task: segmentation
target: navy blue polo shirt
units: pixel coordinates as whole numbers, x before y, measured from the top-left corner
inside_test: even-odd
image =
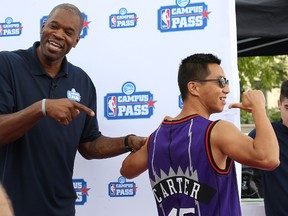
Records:
[[[71,122],[68,126],[62,126],[56,121],[48,117],[44,117],[22,137],[13,143],[0,147],[0,178],[12,202],[16,216],[70,216],[75,214],[75,193],[72,182],[73,170],[75,157],[79,143],[92,140],[101,135],[96,117],[90,117],[85,113],[81,113],[78,117]],[[36,54],[36,48],[41,43],[37,42],[32,47],[26,50],[19,50],[11,52],[0,52],[0,114],[5,114],[17,112],[44,98],[49,98],[53,99],[62,98],[72,98],[82,104],[87,106],[96,112],[96,92],[95,87],[87,74],[80,68],[73,65],[64,59],[60,73],[54,79],[46,74]]]
[[[287,182],[288,176],[288,136],[288,128],[283,124],[282,120],[272,122],[272,125],[278,141],[280,150],[280,165],[275,169],[271,171],[267,171],[261,170],[262,176],[262,180],[264,196],[264,200],[265,210],[266,216],[280,216],[287,215],[288,211],[288,200],[287,202],[288,192]],[[250,137],[255,138],[256,134],[256,130],[254,128],[249,134]]]

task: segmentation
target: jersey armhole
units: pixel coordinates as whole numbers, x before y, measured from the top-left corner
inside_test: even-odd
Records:
[[[215,171],[219,174],[226,175],[229,173],[232,166],[232,159],[228,157],[226,161],[226,167],[223,169],[219,168],[215,161],[213,157],[210,140],[211,134],[213,127],[221,120],[216,120],[218,121],[212,121],[208,126],[206,132],[205,139],[205,143],[206,153],[210,164]]]

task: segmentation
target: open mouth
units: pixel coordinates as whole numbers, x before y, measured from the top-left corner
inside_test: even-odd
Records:
[[[224,97],[220,97],[220,100],[224,103],[226,103],[226,98]]]
[[[62,49],[62,45],[54,41],[50,40],[48,40],[48,44],[47,45],[49,49],[54,51],[58,51]]]

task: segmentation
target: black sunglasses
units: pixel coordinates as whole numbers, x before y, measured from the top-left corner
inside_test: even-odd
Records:
[[[198,79],[194,80],[192,80],[190,81],[197,82],[206,82],[217,81],[219,85],[220,88],[224,88],[226,85],[229,86],[229,80],[224,77],[220,77],[216,79],[210,79],[196,80]]]

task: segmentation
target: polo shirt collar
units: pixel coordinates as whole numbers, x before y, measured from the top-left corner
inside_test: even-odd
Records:
[[[46,73],[43,67],[40,62],[39,58],[38,58],[36,50],[39,45],[40,47],[40,42],[38,41],[37,40],[29,50],[30,54],[31,53],[34,60],[40,69],[41,70],[35,70],[31,72],[35,75],[46,75]],[[62,62],[61,69],[57,76],[68,76],[68,64],[67,57],[65,56]]]

